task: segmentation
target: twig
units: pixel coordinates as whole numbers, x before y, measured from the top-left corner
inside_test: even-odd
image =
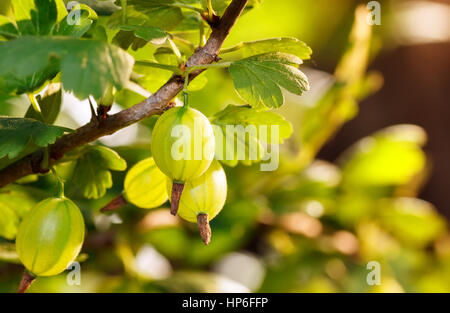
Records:
[[[109,135],[123,128],[138,122],[147,117],[163,113],[169,103],[183,88],[184,80],[182,76],[178,75],[174,75],[155,93],[148,98],[132,107],[111,115],[100,125],[91,121],[74,132],[63,136],[50,146],[50,155],[49,166],[54,164],[66,153],[78,147],[94,141],[103,136]],[[204,47],[195,52],[188,60],[187,66],[195,66],[209,64],[217,60],[217,56],[225,39],[249,0],[233,0],[225,11]],[[38,159],[38,165],[42,159],[42,149],[19,160],[0,171],[0,188],[20,178],[40,171],[34,165]],[[189,76],[190,81],[202,72],[204,69],[192,72]]]

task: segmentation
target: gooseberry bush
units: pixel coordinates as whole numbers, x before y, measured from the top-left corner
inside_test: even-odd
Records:
[[[350,45],[334,74],[335,82],[314,107],[304,112],[301,131],[296,135],[301,141],[300,153],[279,157],[280,145],[293,134],[293,126],[278,112],[288,95],[301,95],[309,90],[308,78],[300,69],[303,61],[310,59],[312,51],[305,43],[295,38],[270,38],[221,48],[236,21],[259,4],[259,0],[119,0],[91,7],[83,3],[68,4],[62,0],[8,0],[0,8],[0,101],[6,103],[18,98],[29,107],[21,118],[8,114],[0,117],[0,234],[5,240],[0,258],[21,262],[26,269],[18,290],[24,293],[36,277],[58,275],[74,262],[83,260],[82,248],[85,235],[85,218],[88,233],[95,216],[106,218],[118,214],[130,223],[140,214],[155,214],[159,208],[174,215],[172,223],[183,223],[186,232],[165,233],[157,228],[148,239],[158,250],[176,260],[187,259],[194,264],[208,261],[215,254],[232,250],[245,238],[258,219],[266,226],[277,222],[258,211],[274,199],[284,207],[303,186],[320,185],[319,201],[337,203],[345,198],[357,180],[371,178],[358,176],[370,156],[352,151],[356,156],[345,164],[348,174],[341,185],[317,182],[306,173],[322,165],[313,163],[316,153],[340,126],[355,115],[358,101],[377,90],[380,85],[379,74],[365,74],[369,51],[370,29],[363,25],[364,13],[357,14]],[[387,184],[400,184],[419,171],[424,162],[420,147],[420,129],[403,126],[374,135],[381,150],[386,143],[411,153],[401,182],[386,176]],[[112,149],[96,140],[136,123],[147,129],[150,145]],[[92,120],[76,130],[60,122],[63,97],[70,93],[79,100],[75,105],[89,105]],[[192,93],[209,88],[226,89],[226,81],[231,82],[238,101],[228,105],[221,103],[214,97],[208,98],[209,106],[196,106]],[[116,250],[130,276],[129,248],[122,242],[131,241],[140,234],[139,226],[125,229],[113,224],[121,235]],[[263,190],[267,203],[258,203],[242,190]],[[196,224],[202,240],[209,247],[197,246],[198,235],[191,239],[185,234],[193,229],[189,223]],[[357,217],[344,214],[338,217],[340,223],[352,224]],[[223,213],[223,219],[218,222],[217,241],[215,246],[214,225],[209,222]],[[237,167],[245,167],[245,177],[236,178]],[[416,139],[402,137],[401,132],[417,133]],[[118,113],[109,113],[114,104],[121,108]],[[223,83],[208,84],[211,77]],[[444,227],[431,217],[438,230]],[[170,242],[172,238],[182,238],[181,243]],[[427,233],[429,241],[437,234]],[[281,188],[286,184],[292,187],[288,190]],[[231,226],[230,215],[235,217]],[[198,261],[195,254],[203,256]]]

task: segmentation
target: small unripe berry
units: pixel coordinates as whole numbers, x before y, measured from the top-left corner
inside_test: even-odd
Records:
[[[16,248],[20,259],[26,268],[35,276],[49,276],[56,275],[62,272],[75,260],[81,249],[84,240],[85,228],[83,217],[78,207],[69,199],[63,197],[61,198],[49,198],[40,202],[28,213],[20,224],[16,240]]]
[[[225,172],[218,161],[213,161],[208,170],[200,177],[190,181],[186,182],[183,194],[181,195],[178,212],[179,216],[187,221],[194,223],[198,223],[202,238],[205,244],[209,244],[211,235],[209,225],[209,221],[213,219],[223,208],[227,194],[227,184]],[[168,188],[169,192],[171,188],[171,183],[169,180]]]
[[[156,165],[153,158],[147,158],[139,162],[130,169],[125,177],[124,186],[125,191],[124,196],[127,201],[139,207],[148,209],[158,207],[168,200],[168,196],[166,182],[167,178],[159,169]]]
[[[177,214],[179,198],[183,190],[184,183],[199,177],[208,169],[213,159],[215,150],[215,141],[213,129],[207,117],[197,110],[185,106],[169,109],[160,117],[155,125],[152,136],[152,155],[159,169],[173,181],[173,189],[171,201],[172,205],[172,214]]]

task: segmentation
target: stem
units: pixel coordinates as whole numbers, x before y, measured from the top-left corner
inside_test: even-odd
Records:
[[[46,171],[49,167],[49,148],[48,146],[44,148],[43,153],[43,158],[41,163],[40,166],[42,169],[46,169]]]
[[[57,179],[58,183],[58,188],[57,197],[61,198],[64,197],[64,183],[61,177],[59,176],[54,168],[55,167],[51,167],[51,170],[53,174]]]
[[[170,37],[167,38],[169,39],[167,39],[172,50],[173,51],[177,58],[178,64],[181,64],[183,62],[181,53],[176,45]]]
[[[200,235],[205,245],[209,245],[211,238],[212,233],[210,227],[208,218],[208,214],[204,213],[197,215],[197,222],[200,233]]]
[[[188,107],[188,97],[189,93],[188,91],[189,77],[189,73],[190,72],[186,71],[184,77],[183,97],[184,103],[184,107]]]
[[[212,0],[207,0],[207,7],[209,19],[212,20],[214,15],[215,15],[215,14],[212,4]]]
[[[171,214],[175,216],[177,213],[179,205],[179,203],[184,187],[184,183],[181,183],[173,182],[172,188],[171,199]]]
[[[36,277],[28,272],[29,271],[25,270],[21,280],[19,286],[17,293],[25,293],[31,285],[33,281],[34,281]]]
[[[126,25],[127,23],[127,0],[121,0],[122,14],[122,24]]]
[[[115,211],[128,203],[123,194],[120,194],[120,195],[116,197],[112,200],[105,206],[101,209],[100,208],[100,212],[104,213],[106,212]]]

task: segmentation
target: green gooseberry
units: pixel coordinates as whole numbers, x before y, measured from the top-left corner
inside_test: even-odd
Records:
[[[179,200],[183,190],[185,182],[200,177],[209,167],[213,159],[215,151],[215,141],[213,128],[207,117],[200,112],[187,106],[171,108],[160,116],[153,129],[151,150],[155,162],[159,169],[173,181],[171,197],[171,213],[176,215],[178,208]]]
[[[214,160],[208,170],[200,177],[185,183],[184,191],[180,199],[178,214],[182,218],[187,221],[198,224],[201,236],[205,244],[209,244],[211,236],[209,221],[213,219],[223,208],[227,194],[227,182],[225,173],[222,167],[218,161]],[[168,190],[170,193],[172,181],[168,180]]]
[[[85,230],[84,219],[79,209],[74,202],[64,197],[59,198],[49,198],[42,201],[29,211],[21,223],[19,227],[16,239],[16,248],[20,259],[28,271],[35,276],[49,276],[56,275],[62,272],[75,260],[81,249],[84,240]]]

